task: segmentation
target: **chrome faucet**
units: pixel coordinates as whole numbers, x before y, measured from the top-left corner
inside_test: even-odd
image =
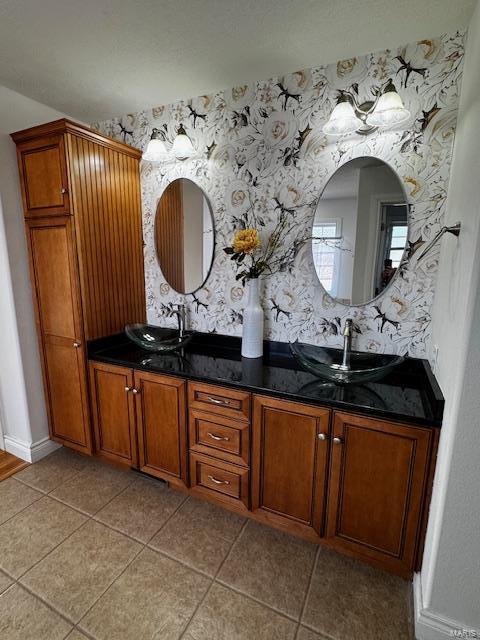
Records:
[[[176,304],[176,309],[172,309],[169,314],[169,316],[177,315],[179,338],[183,339],[186,328],[186,309],[184,304]]]
[[[345,326],[343,332],[344,339],[342,364],[339,368],[342,370],[350,370],[350,359],[352,342],[353,328],[353,321],[351,318],[347,318],[345,322]]]

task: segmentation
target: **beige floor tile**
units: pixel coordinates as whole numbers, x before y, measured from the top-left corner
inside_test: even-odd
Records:
[[[210,584],[210,580],[176,562],[149,549],[145,549],[101,598],[79,624],[80,628],[100,640],[120,639],[125,640],[176,640],[181,634],[191,616]]]
[[[75,629],[67,636],[66,640],[89,640],[86,636],[77,629]]]
[[[300,616],[306,593],[317,547],[315,545],[250,520],[219,574],[218,579],[235,588],[296,619]]]
[[[139,544],[93,520],[89,520],[67,540],[60,545],[23,577],[21,582],[69,619],[76,623],[120,574],[141,548]]]
[[[102,463],[97,462],[90,465],[71,480],[57,488],[51,495],[65,503],[90,515],[94,514],[135,480],[134,472],[124,471]]]
[[[160,550],[194,568],[213,576],[223,561],[239,533],[244,522],[244,518],[212,504],[190,497],[167,524],[149,544],[154,548]]]
[[[12,579],[2,572],[0,570],[0,594],[8,588],[12,583]]]
[[[72,626],[36,598],[16,584],[9,589],[0,596],[0,638],[7,640],[64,640]]]
[[[297,627],[296,623],[257,603],[216,583],[212,588],[196,613],[188,628],[187,637],[193,640],[251,640],[293,640]]]
[[[18,578],[46,555],[86,521],[85,516],[46,496],[33,504],[7,522],[0,526],[0,567],[14,577]]]
[[[329,640],[328,637],[317,633],[305,627],[301,626],[298,632],[296,640]]]
[[[53,490],[76,475],[81,471],[90,463],[90,459],[64,447],[62,447],[53,453],[16,474],[15,478],[43,492],[47,493]]]
[[[304,623],[316,630],[338,640],[370,640],[377,637],[383,640],[407,640],[410,636],[408,613],[408,601],[411,586],[408,582],[322,547],[319,551],[319,556],[303,618]]]
[[[10,477],[10,478],[0,482],[0,524],[4,522],[21,511],[26,507],[42,497],[42,494]]]
[[[94,517],[99,520],[144,543],[148,542],[186,498],[185,494],[172,490],[162,483],[139,477],[132,485],[113,500]]]

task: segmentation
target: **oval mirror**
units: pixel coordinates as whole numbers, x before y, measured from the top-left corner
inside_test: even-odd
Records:
[[[312,252],[316,273],[325,290],[339,302],[348,305],[360,305],[368,303],[382,293],[394,278],[405,253],[408,233],[408,202],[400,179],[386,163],[374,157],[361,157],[348,162],[337,170],[326,185],[315,211],[312,235]]]
[[[155,238],[157,255],[162,273],[171,287],[178,292],[184,294],[192,293],[202,287],[206,280],[212,266],[214,250],[214,223],[210,204],[202,189],[189,179],[181,178],[171,182],[164,191],[157,205],[155,225]]]

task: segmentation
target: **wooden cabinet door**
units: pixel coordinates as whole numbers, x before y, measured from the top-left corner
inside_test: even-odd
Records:
[[[187,485],[186,387],[186,381],[174,377],[135,371],[134,375],[136,403],[137,426],[139,449],[139,466],[142,471],[163,479],[182,487]]]
[[[74,342],[69,338],[46,335],[44,339],[44,363],[51,431],[52,436],[66,446],[91,453],[92,447],[89,424],[88,403],[85,382],[85,369],[86,365],[82,349],[74,347]]]
[[[328,441],[330,412],[326,409],[271,398],[254,396],[252,468],[252,509],[263,514],[278,525],[296,532],[306,534],[316,532],[316,537],[322,534],[323,529],[328,455]]]
[[[27,231],[37,326],[40,344],[51,436],[67,446],[89,453],[92,449],[87,392],[85,352],[82,337],[78,283],[74,255],[74,241],[69,217],[27,221]]]
[[[341,413],[335,413],[333,433],[326,536],[335,547],[406,577],[410,577],[413,567],[428,473],[429,459],[433,437],[431,429],[410,426]]]
[[[36,217],[56,215],[63,215],[69,213],[69,200],[64,135],[52,135],[18,144],[17,150],[25,217]]]
[[[132,392],[134,384],[132,369],[95,362],[91,362],[89,367],[93,422],[95,437],[95,452],[109,459],[131,466],[137,466],[137,445],[134,401]]]

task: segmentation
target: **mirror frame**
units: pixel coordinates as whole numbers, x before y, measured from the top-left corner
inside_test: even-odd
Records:
[[[174,178],[167,183],[155,203],[155,215],[153,227],[153,241],[155,249],[155,253],[160,270],[165,281],[176,294],[185,296],[189,295],[193,295],[198,291],[204,287],[210,276],[214,265],[216,249],[217,245],[215,217],[211,201],[204,189],[196,182],[189,177],[184,176],[180,176]],[[157,230],[158,220],[157,215],[160,202],[168,187],[178,180],[187,180],[195,185],[199,189],[200,189],[207,203],[212,223],[213,241],[212,248],[212,252],[209,269],[205,277],[200,285],[192,291],[183,293],[176,290],[166,278],[162,269],[157,246]]]
[[[315,202],[312,221],[310,227],[313,232],[313,227],[315,220],[315,215],[319,204],[328,185],[338,171],[351,162],[364,158],[371,158],[379,161],[388,167],[397,178],[401,186],[407,208],[407,233],[406,244],[401,261],[401,265],[409,264],[410,256],[406,257],[408,249],[408,243],[410,239],[411,217],[411,203],[407,193],[403,182],[397,172],[391,165],[382,158],[371,155],[360,155],[348,160],[335,168],[334,172],[329,176]],[[393,277],[384,289],[377,295],[365,302],[358,304],[348,304],[343,302],[337,298],[331,296],[325,289],[320,279],[314,266],[314,273],[316,278],[324,293],[337,304],[341,305],[348,308],[352,307],[356,308],[365,307],[372,304],[381,298],[389,289],[396,280],[399,275],[399,268],[396,272]],[[313,264],[313,237],[310,241],[310,254]]]

